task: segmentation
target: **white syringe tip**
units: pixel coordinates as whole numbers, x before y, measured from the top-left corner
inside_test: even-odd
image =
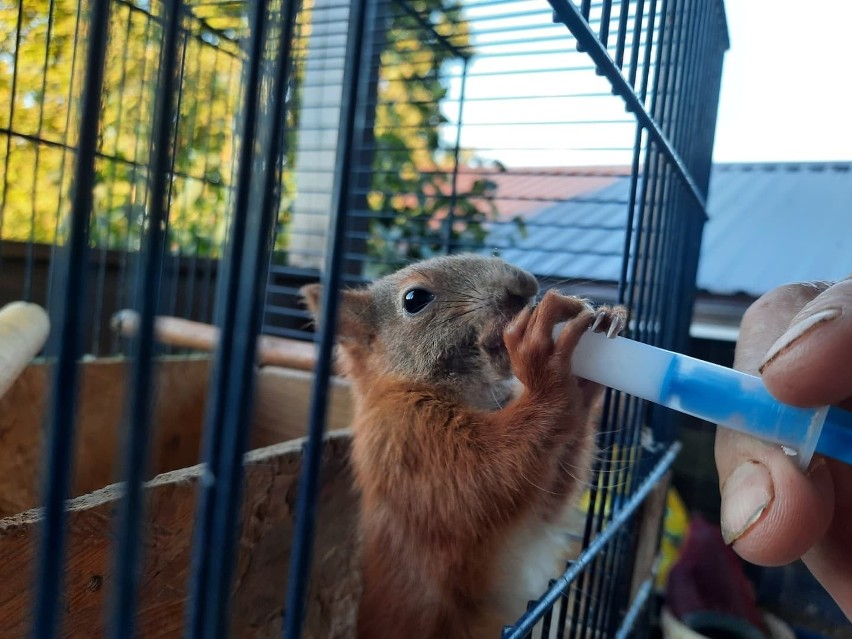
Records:
[[[659,403],[666,373],[670,366],[672,353],[621,337],[607,338],[604,334],[588,332],[581,339],[572,360],[572,372],[578,376],[627,393],[635,396]]]

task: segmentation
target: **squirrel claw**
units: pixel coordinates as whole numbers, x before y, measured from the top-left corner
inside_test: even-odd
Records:
[[[607,332],[607,338],[612,339],[616,337],[621,331],[623,327],[623,320],[619,317],[613,318],[613,320]]]
[[[622,333],[626,326],[627,310],[622,306],[611,307],[607,306],[602,306],[595,310],[595,317],[590,329],[594,332],[605,332],[608,339],[612,339]]]

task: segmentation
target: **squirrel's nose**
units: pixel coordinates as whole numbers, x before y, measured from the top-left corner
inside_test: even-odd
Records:
[[[530,299],[536,295],[539,289],[538,283],[535,277],[526,271],[519,268],[515,268],[515,282],[509,288],[509,292],[510,296],[516,296],[524,299],[524,306],[528,303]]]
[[[518,268],[513,268],[513,277],[508,284],[505,291],[503,302],[512,314],[518,312],[529,304],[536,294],[539,288],[537,280],[530,273]]]
[[[513,294],[507,294],[505,305],[514,313],[518,312],[529,304],[531,298]]]

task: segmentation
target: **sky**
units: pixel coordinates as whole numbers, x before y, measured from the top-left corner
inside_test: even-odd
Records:
[[[461,145],[476,150],[478,158],[498,160],[509,166],[561,166],[583,164],[628,164],[632,155],[634,119],[624,112],[623,102],[610,94],[608,82],[592,73],[587,56],[570,49],[563,25],[554,25],[544,0],[517,0],[510,2],[467,0],[466,11],[471,20],[473,49],[478,52],[468,70]],[[731,47],[725,54],[714,155],[716,162],[784,161],[852,161],[852,4],[852,0],[725,0]],[[461,88],[459,69],[449,91],[457,106]],[[450,126],[444,133],[452,143],[456,131]],[[457,114],[448,106],[448,119],[457,121]],[[569,94],[588,95],[598,92],[599,97],[577,97]],[[586,67],[586,71],[566,69],[572,66]]]
[[[852,4],[851,0],[725,0],[731,46],[725,57],[713,160],[721,162],[757,161],[852,161]]]

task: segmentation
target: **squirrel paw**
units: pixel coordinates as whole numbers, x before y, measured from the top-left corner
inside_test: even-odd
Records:
[[[516,377],[528,388],[550,387],[553,382],[564,383],[570,375],[570,358],[581,336],[589,327],[595,316],[595,310],[583,299],[562,295],[550,289],[535,308],[529,307],[522,310],[504,331],[504,339]],[[555,324],[566,322],[565,327],[555,341],[553,335]]]
[[[628,311],[626,307],[618,305],[613,307],[607,306],[602,306],[595,309],[595,315],[591,327],[592,331],[601,333],[606,332],[607,338],[611,339],[621,334],[627,326]]]

